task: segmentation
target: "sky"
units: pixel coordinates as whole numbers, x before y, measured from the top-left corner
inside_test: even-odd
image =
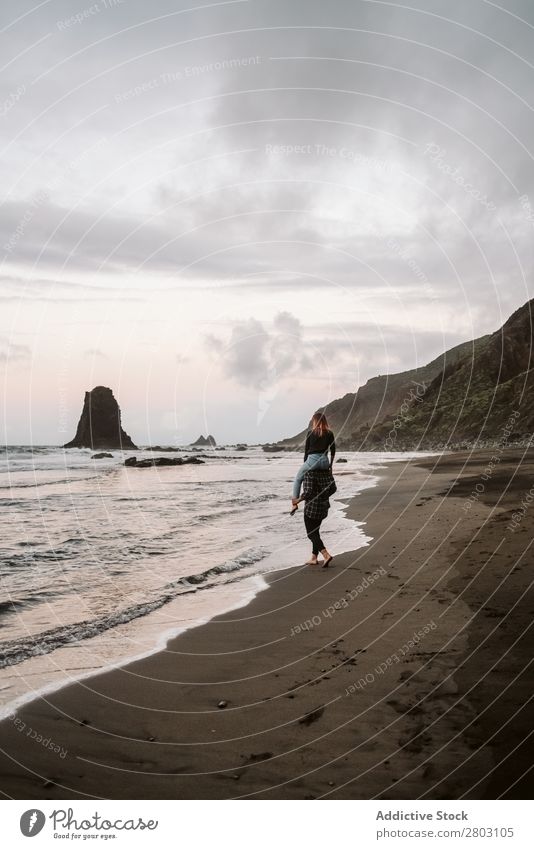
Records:
[[[266,442],[303,430],[315,408],[356,389],[371,377],[422,366],[451,346],[493,331],[532,296],[534,236],[534,51],[534,5],[526,0],[495,3],[488,0],[414,0],[409,4],[379,0],[230,0],[221,3],[121,0],[19,0],[0,9],[0,262],[0,377],[3,397],[0,433],[6,444],[62,444],[73,437],[86,390],[110,385],[121,407],[123,426],[137,444],[183,444],[211,432],[219,442]]]

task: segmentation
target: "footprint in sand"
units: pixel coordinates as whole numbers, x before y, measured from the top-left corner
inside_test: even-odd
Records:
[[[263,752],[261,753],[254,753],[250,755],[246,758],[246,762],[249,763],[260,762],[269,759],[273,757],[273,752]],[[244,757],[246,756],[241,756]]]
[[[322,706],[300,718],[298,721],[299,724],[307,726],[318,720],[323,714],[325,709],[324,706]]]

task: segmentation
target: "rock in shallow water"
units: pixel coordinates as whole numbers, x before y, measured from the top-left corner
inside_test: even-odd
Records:
[[[119,449],[136,449],[137,447],[122,427],[120,409],[111,389],[103,386],[97,386],[92,390],[85,393],[83,408],[74,438],[63,446],[64,448]]]
[[[204,464],[205,461],[197,457],[179,458],[160,457],[143,459],[138,461],[136,457],[130,457],[125,460],[124,465],[126,466],[140,468],[146,468],[156,466],[173,466],[191,464]]]
[[[200,435],[196,441],[190,444],[193,446],[207,446],[216,447],[216,441],[214,437],[210,434],[206,437]]]

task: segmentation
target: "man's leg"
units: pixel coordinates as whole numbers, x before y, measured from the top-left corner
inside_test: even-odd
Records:
[[[309,517],[304,514],[304,520],[308,538],[309,538],[313,548],[313,553],[316,557],[324,547],[320,538],[318,524],[319,520]]]

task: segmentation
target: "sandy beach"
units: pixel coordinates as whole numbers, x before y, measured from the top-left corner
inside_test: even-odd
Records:
[[[529,573],[534,512],[525,499],[533,483],[534,453],[508,449],[389,463],[379,470],[380,484],[362,492],[348,504],[348,516],[362,522],[373,543],[357,551],[339,554],[324,522],[325,542],[336,555],[333,568],[303,567],[272,573],[268,587],[247,606],[221,616],[170,641],[166,650],[34,700],[0,724],[1,790],[6,798],[128,798],[387,799],[530,798],[534,786],[532,732],[532,628],[534,600]],[[304,534],[301,515],[296,515],[295,533]],[[335,467],[338,474],[350,474],[350,468]]]

